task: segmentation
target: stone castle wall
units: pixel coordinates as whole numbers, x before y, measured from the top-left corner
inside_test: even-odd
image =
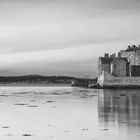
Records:
[[[99,86],[103,88],[105,87],[112,88],[110,87],[114,88],[113,87],[115,88],[126,87],[130,88],[128,87],[140,87],[140,77],[115,77],[113,76],[109,73],[105,71],[104,71],[101,73],[103,74],[98,77],[98,82]]]
[[[129,52],[125,51],[121,51],[120,53],[121,57],[127,57],[130,63],[130,65],[140,65],[140,50],[135,50],[137,51],[129,51],[131,52],[127,51]]]
[[[111,63],[111,73],[113,76],[120,77],[127,76],[127,62],[122,59],[116,59],[112,62],[114,63]]]

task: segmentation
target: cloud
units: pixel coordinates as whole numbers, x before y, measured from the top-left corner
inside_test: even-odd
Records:
[[[140,1],[136,0],[66,0],[4,0],[0,0],[0,66],[4,68],[12,68],[12,70],[16,70],[21,67],[20,71],[22,72],[29,71],[28,67],[32,70],[45,73],[48,68],[50,72],[60,71],[64,73],[64,72],[69,70],[73,73],[88,71],[87,73],[92,69],[96,68],[97,60],[98,57],[106,52],[116,52],[120,49],[124,48],[130,43],[134,44],[138,43],[140,37],[140,33],[139,29],[140,21],[139,17],[140,15]]]
[[[122,41],[128,41],[128,40],[132,41],[138,39],[139,39],[140,35],[138,28],[140,21],[137,20],[138,16],[136,14],[135,16],[115,17],[105,17],[91,18],[77,21],[65,22],[60,22],[49,24],[42,24],[31,26],[32,25],[24,26],[7,26],[1,26],[0,29],[1,29],[0,36],[0,45],[1,51],[0,53],[9,52],[13,53],[20,52],[25,52],[44,51],[57,49],[75,47],[79,47],[89,45],[93,45],[96,49],[96,45],[100,45],[110,43],[116,43]],[[136,22],[130,22],[130,19],[135,21],[136,20],[138,21]]]
[[[77,62],[90,59],[91,57],[91,55],[88,56],[87,53],[89,54],[90,50],[92,50],[92,48],[89,48],[88,50],[84,47],[79,50],[78,48],[65,48],[56,50],[42,51],[35,52],[21,53],[16,53],[10,54],[0,55],[0,65],[3,66],[7,66],[15,64],[19,64],[18,65],[23,63],[38,62],[38,63],[43,61],[44,62],[47,64],[59,62],[69,62],[73,61]],[[82,54],[82,58],[81,56]]]

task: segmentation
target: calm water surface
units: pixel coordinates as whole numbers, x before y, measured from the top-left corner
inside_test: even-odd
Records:
[[[23,140],[27,139],[32,140],[73,140],[117,140],[121,139],[126,140],[140,140],[140,90],[100,90],[79,88],[67,87],[0,87],[0,140]]]

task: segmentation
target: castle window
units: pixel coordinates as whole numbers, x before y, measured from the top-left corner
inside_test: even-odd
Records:
[[[117,67],[115,63],[114,66],[115,69]]]

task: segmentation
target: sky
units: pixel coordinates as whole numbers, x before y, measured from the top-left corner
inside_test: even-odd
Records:
[[[97,73],[97,67],[98,57],[104,55],[104,53],[112,53],[117,52],[122,49],[126,49],[128,45],[140,45],[140,0],[0,0],[0,75],[11,75],[37,74],[46,75],[64,75],[81,77],[85,77],[89,75],[89,77],[95,77]]]

